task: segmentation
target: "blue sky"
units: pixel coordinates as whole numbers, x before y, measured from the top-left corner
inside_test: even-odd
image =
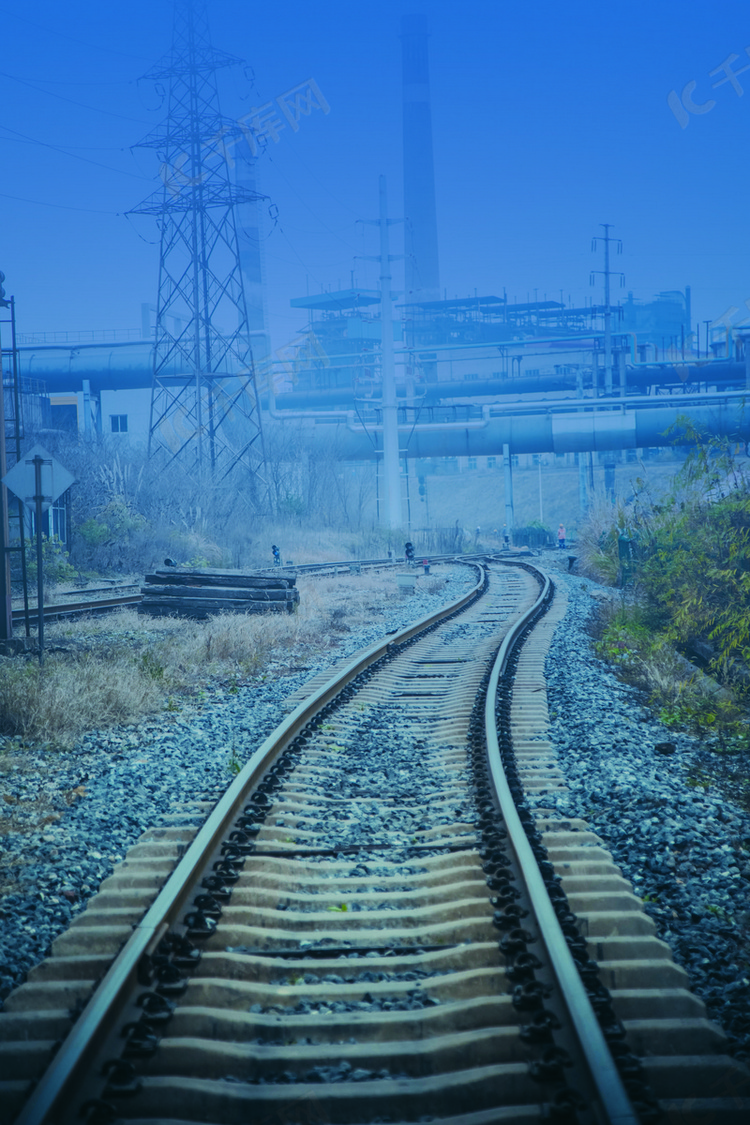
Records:
[[[508,295],[602,300],[588,275],[602,264],[591,252],[591,237],[608,221],[624,247],[614,264],[638,299],[691,284],[695,319],[713,318],[750,298],[748,189],[750,73],[750,25],[741,2],[632,2],[614,7],[580,0],[526,4],[481,0],[468,4],[382,0],[375,5],[289,0],[282,5],[208,0],[213,44],[246,60],[256,76],[241,67],[222,73],[222,110],[235,118],[313,76],[331,108],[329,113],[314,112],[268,147],[259,164],[260,187],[280,216],[264,240],[273,346],[281,347],[304,322],[288,305],[289,298],[348,282],[353,268],[361,285],[376,285],[376,268],[356,256],[375,252],[374,235],[355,220],[377,215],[379,174],[387,175],[392,215],[401,215],[400,16],[411,11],[428,13],[441,282],[449,296],[507,291]],[[29,332],[140,327],[140,302],[155,300],[159,248],[153,219],[123,216],[159,186],[156,156],[131,147],[159,124],[165,114],[160,92],[140,77],[168,51],[173,5],[165,0],[134,0],[126,6],[83,0],[29,2],[3,14],[0,78],[0,266],[17,301],[19,330]],[[667,104],[670,90],[683,97],[675,111]]]

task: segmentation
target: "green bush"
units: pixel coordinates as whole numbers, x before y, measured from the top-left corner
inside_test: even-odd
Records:
[[[95,548],[100,546],[107,542],[110,537],[110,531],[106,524],[94,518],[90,518],[82,523],[77,529],[77,533],[90,548]]]
[[[750,687],[750,481],[731,444],[719,439],[704,440],[686,419],[680,420],[681,444],[688,434],[693,446],[668,498],[657,504],[650,499],[643,481],[637,481],[634,502],[609,509],[609,523],[600,511],[584,530],[588,565],[601,576],[624,587],[623,605],[606,626],[596,649],[628,678],[646,688],[667,725],[683,726],[718,742],[721,747],[740,748],[748,743],[742,703]],[[708,673],[727,689],[722,695],[705,676],[689,676],[677,653],[693,657],[696,645],[709,648]]]
[[[42,548],[42,557],[43,579],[46,586],[51,586],[74,580],[78,571],[68,562],[69,556],[58,536],[43,537]],[[37,554],[36,541],[28,545],[26,549],[26,560],[27,578],[29,582],[37,582]]]

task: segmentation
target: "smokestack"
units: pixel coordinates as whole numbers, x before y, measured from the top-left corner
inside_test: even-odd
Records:
[[[428,37],[427,16],[409,15],[402,18],[403,143],[403,166],[404,186],[406,302],[440,300],[440,291],[430,98],[429,87]]]

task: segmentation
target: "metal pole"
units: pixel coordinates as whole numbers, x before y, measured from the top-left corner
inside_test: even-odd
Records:
[[[9,541],[10,532],[8,517],[8,492],[6,486],[0,483],[0,565],[2,569],[2,607],[0,613],[0,639],[11,639],[13,634],[12,619],[11,584]],[[2,361],[2,351],[0,346],[0,393],[3,397],[2,424],[0,428],[0,477],[5,476],[7,469],[6,459],[5,420],[5,402],[4,375]],[[0,308],[8,306],[1,296],[3,290],[0,287]],[[4,275],[0,274],[0,281],[4,280]]]
[[[588,509],[587,461],[587,454],[583,451],[579,451],[577,455],[578,457],[579,479],[579,509],[582,514],[586,513]]]
[[[611,224],[603,224],[605,231],[604,241],[605,245],[605,366],[605,391],[608,396],[612,394],[613,390],[612,359],[611,324],[610,289],[610,240],[609,231]]]
[[[398,428],[392,318],[390,261],[388,231],[386,177],[381,175],[379,179],[379,199],[380,203],[379,222],[380,231],[381,295],[381,356],[383,391],[383,448],[385,523],[392,531],[402,527]]]
[[[620,386],[620,394],[622,398],[626,397],[627,391],[627,379],[626,356],[624,348],[620,348],[618,352],[618,359]]]
[[[409,472],[409,465],[408,458],[404,455],[403,462],[403,466],[405,481],[405,485],[407,517],[407,529],[411,534],[411,526],[412,522],[411,517],[410,491]]]
[[[35,480],[35,493],[34,498],[36,514],[37,582],[39,665],[43,666],[44,642],[43,586],[43,552],[42,529],[43,502],[42,483],[42,472],[43,458],[37,454],[33,459]]]
[[[539,507],[539,521],[541,525],[543,522],[543,504],[542,481],[542,468],[541,455],[539,453],[538,470]]]
[[[21,425],[21,412],[20,383],[18,367],[18,355],[16,337],[15,298],[11,296],[11,331],[12,373],[14,389],[14,433],[16,462],[20,461]],[[28,584],[23,501],[19,498],[17,502],[19,526],[19,540],[23,591],[25,635],[30,637],[30,625]]]
[[[579,507],[581,512],[585,513],[588,508],[587,465],[587,455],[582,451],[577,452],[579,475]],[[582,399],[584,395],[583,378],[583,374],[579,367],[576,378],[577,390],[577,398]],[[610,392],[611,390],[611,366],[609,369],[608,382]],[[581,406],[578,411],[584,412],[585,408]]]
[[[84,437],[88,440],[91,436],[91,400],[90,379],[82,379],[82,385],[83,393]]]
[[[503,462],[504,478],[505,500],[505,520],[509,536],[512,538],[514,526],[514,510],[512,469],[510,448],[507,442],[503,446]]]

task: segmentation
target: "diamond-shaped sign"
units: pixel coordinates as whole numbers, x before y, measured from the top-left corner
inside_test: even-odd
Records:
[[[47,510],[55,500],[75,482],[75,477],[49,454],[41,445],[37,444],[19,459],[16,465],[2,478],[3,483],[28,507],[34,507],[36,492],[34,459],[39,456],[42,460],[41,473],[42,494],[43,498],[42,509]]]

